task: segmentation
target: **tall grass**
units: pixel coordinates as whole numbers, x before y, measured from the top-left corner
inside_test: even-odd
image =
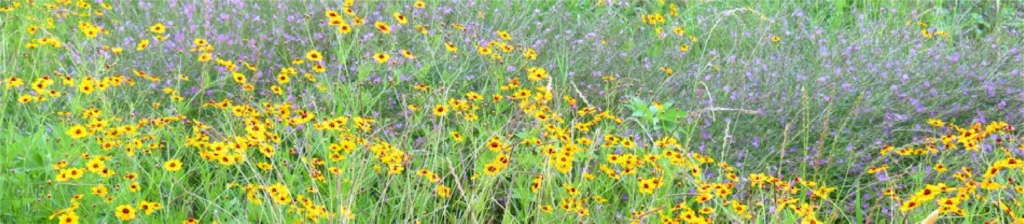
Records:
[[[916,222],[941,207],[932,202],[904,212],[899,207],[921,190],[940,184],[968,186],[950,175],[963,167],[972,167],[979,183],[989,179],[1007,188],[980,190],[959,206],[965,212],[944,212],[941,219],[951,222],[1019,221],[1024,212],[1018,201],[1022,167],[1009,167],[1002,176],[981,178],[981,172],[1001,161],[1022,156],[1020,135],[1009,127],[1022,123],[1022,7],[1021,2],[901,1],[672,1],[628,2],[556,1],[427,1],[421,10],[415,2],[255,1],[143,1],[89,2],[12,1],[0,4],[11,9],[0,14],[0,78],[23,80],[25,85],[6,87],[0,98],[0,223],[39,223],[74,212],[84,222],[181,222],[192,218],[206,222],[509,223],[585,222],[592,223],[703,221],[683,218],[688,208],[718,223],[789,223],[819,220],[827,223]],[[972,152],[957,144],[922,156],[878,152],[888,147],[918,149],[947,134],[961,135],[975,123],[999,125],[998,120],[1009,124],[974,142],[982,147]],[[229,165],[203,157],[213,142],[231,143],[249,137],[238,161]],[[60,173],[106,155],[106,167],[117,173],[112,178],[89,172],[79,180],[59,181]],[[119,205],[141,206],[141,201],[158,202],[164,208],[129,220],[116,216]],[[625,174],[626,165],[609,163],[609,155],[663,155],[634,167],[636,174]],[[108,79],[122,75],[124,81],[88,94],[80,89],[85,78]],[[68,129],[97,123],[96,118],[108,119],[110,125],[85,138],[71,138]],[[334,9],[353,30],[342,34],[325,13]],[[30,85],[46,76],[59,97],[36,91]],[[278,203],[268,189],[275,184],[287,187],[292,198]],[[707,202],[698,202],[702,188],[729,191]],[[79,23],[87,22],[108,31],[90,39]],[[504,155],[512,161],[493,175],[485,170]],[[766,187],[756,187],[756,173],[778,179]],[[642,185],[654,178],[666,184],[647,194]],[[138,133],[108,135],[115,127],[139,127]],[[173,158],[183,162],[183,170],[173,171],[162,167]],[[557,161],[567,150],[570,169],[560,172]],[[544,68],[547,77],[530,80],[531,68]],[[925,124],[934,117],[965,128]],[[351,153],[330,149],[346,142],[356,143]],[[306,57],[310,49],[321,52],[325,60],[319,63]],[[194,49],[196,37],[208,41],[213,49]],[[111,188],[107,196],[90,192],[98,184]],[[286,84],[278,80],[285,68],[295,68]],[[380,20],[394,30],[388,35],[373,26]],[[232,78],[235,72],[245,76],[252,91]],[[683,117],[630,115],[669,113],[674,109]],[[666,21],[647,23],[643,16],[662,15]],[[932,166],[941,162],[951,170],[939,175]],[[61,47],[40,43],[42,38],[57,38]],[[685,162],[674,161],[664,152],[682,153]],[[160,22],[168,32],[157,34],[149,29]],[[398,11],[410,20],[402,26],[393,15]],[[314,116],[311,120],[293,121],[302,111]],[[373,60],[381,52],[391,56],[384,64]],[[146,50],[135,49],[142,39],[152,42]],[[439,195],[439,185],[452,190],[450,197]],[[537,52],[535,61],[522,55],[528,49]],[[212,61],[197,61],[201,53],[211,53]],[[515,98],[517,91],[529,91],[531,98]],[[551,94],[551,100],[535,100],[537,94]],[[420,169],[440,177],[435,184]],[[142,186],[137,192],[127,190],[134,181]],[[276,151],[272,157],[260,151],[264,146]],[[496,57],[479,53],[481,47],[490,49]],[[413,53],[415,60],[401,56],[403,49]],[[458,47],[457,53],[445,49],[446,42]],[[492,141],[508,146],[491,151]],[[512,37],[505,41],[496,32],[508,32]],[[445,104],[447,115],[432,112]],[[468,92],[479,93],[481,100],[469,99]],[[333,121],[344,128],[323,129]],[[236,65],[234,73],[218,60]],[[457,100],[473,105],[459,110]],[[671,137],[679,144],[658,144]],[[530,189],[538,175],[541,188]],[[815,214],[800,213],[804,204]],[[578,127],[594,120],[588,131]],[[836,188],[820,196],[820,188]],[[136,181],[121,177],[134,172]],[[255,124],[266,131],[251,132]],[[503,53],[502,43],[514,49]]]

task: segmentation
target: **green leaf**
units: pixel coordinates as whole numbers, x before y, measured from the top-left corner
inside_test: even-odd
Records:
[[[687,116],[687,113],[684,111],[676,109],[668,109],[659,114],[659,118],[668,122],[676,123],[678,122],[680,118]]]
[[[33,153],[30,157],[28,166],[37,167],[44,166],[45,160],[42,154],[43,153]]]
[[[678,125],[675,123],[673,123],[663,122],[662,125],[663,130],[674,130]]]

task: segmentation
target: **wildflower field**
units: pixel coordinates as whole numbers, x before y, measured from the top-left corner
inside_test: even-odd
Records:
[[[1016,127],[1024,122],[1024,1],[877,1],[865,0],[807,1],[507,1],[491,0],[423,1],[225,0],[5,0],[0,5],[0,223],[1024,223],[1024,138]]]

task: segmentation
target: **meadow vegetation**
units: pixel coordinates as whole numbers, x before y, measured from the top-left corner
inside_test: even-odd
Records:
[[[950,223],[1024,223],[1024,139],[1015,127],[1024,121],[1024,3],[1017,1],[668,1],[303,1],[205,1],[7,0],[0,5],[0,223],[726,223],[911,223],[928,218]]]

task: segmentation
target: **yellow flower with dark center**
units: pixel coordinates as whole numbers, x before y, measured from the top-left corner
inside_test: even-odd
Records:
[[[122,206],[118,206],[115,210],[115,214],[120,220],[125,221],[129,221],[134,220],[136,216],[136,212],[134,208],[131,207],[133,206],[127,205],[120,205]]]
[[[496,165],[492,163],[485,166],[484,169],[486,175],[491,176],[495,175],[502,170],[496,166]]]
[[[141,51],[146,49],[149,45],[149,43],[150,43],[148,39],[142,39],[137,45],[137,51]]]
[[[97,173],[101,172],[105,168],[106,168],[104,161],[97,159],[93,159],[88,161],[86,165],[86,169],[87,169],[91,172]]]
[[[511,40],[512,38],[512,37],[508,32],[499,30],[499,31],[496,32],[498,36],[502,39],[507,40]]]
[[[276,77],[276,81],[280,84],[286,84],[290,82],[290,77],[287,75],[283,73],[281,74],[280,74]]]
[[[460,142],[464,141],[464,139],[460,132],[455,131],[451,131],[450,134],[453,140],[457,141],[455,142]]]
[[[180,160],[176,159],[171,159],[167,161],[166,161],[163,166],[168,171],[173,172],[181,170],[181,169],[183,165]]]
[[[12,77],[6,80],[5,80],[7,88],[16,87],[22,86],[24,83],[25,82],[21,79],[16,77]]]
[[[405,16],[398,12],[397,12],[393,14],[393,16],[399,24],[403,24],[403,25],[408,23],[408,19]]]
[[[199,58],[198,56],[198,61],[203,62],[210,61],[212,58],[212,54],[208,53],[202,53],[204,54],[200,54]]]
[[[67,212],[60,216],[58,218],[60,224],[75,224],[79,223],[79,216],[73,210]]]
[[[451,189],[443,185],[438,185],[436,189],[436,192],[439,197],[441,197],[446,198],[451,197],[452,191]]]
[[[541,205],[541,210],[546,213],[552,213],[554,209],[553,208],[551,205],[543,205],[542,207]]]
[[[31,102],[33,98],[32,96],[28,95],[23,95],[18,98],[18,102],[22,104],[26,104]]]
[[[166,31],[166,27],[161,23],[157,23],[149,28],[150,32],[152,32],[156,34],[162,34]]]
[[[446,50],[453,53],[457,53],[458,52],[458,48],[452,43],[451,42],[447,42],[443,45],[445,45]]]
[[[235,72],[237,73],[235,73],[232,74],[232,79],[237,83],[241,84],[245,84],[247,81],[246,75],[245,77],[244,74]]]
[[[322,54],[318,51],[314,49],[315,50],[310,50],[310,51],[306,53],[306,58],[311,61],[322,61],[323,59],[323,58]]]
[[[375,61],[379,64],[382,64],[387,63],[390,57],[388,54],[384,53],[378,53],[373,56],[373,57]]]
[[[95,186],[90,189],[93,194],[101,197],[105,196],[109,193],[109,189],[104,185],[100,184],[100,185]]]
[[[410,51],[406,50],[401,50],[400,53],[401,51],[402,56],[407,58],[410,59],[416,59],[416,58]]]
[[[337,11],[331,10],[327,10],[326,9],[325,14],[328,18],[339,18],[340,16],[340,15]]]
[[[532,81],[537,81],[545,79],[549,77],[548,73],[546,71],[543,67],[531,67],[527,69],[528,77],[528,79]]]
[[[129,191],[133,193],[137,192],[142,189],[140,187],[138,182],[132,182],[129,186]]]
[[[443,105],[437,105],[439,106],[435,106],[432,111],[435,116],[443,116],[448,114],[449,110],[447,106]]]
[[[492,52],[493,51],[489,48],[491,47],[482,46],[478,46],[478,53],[482,55],[490,55]]]
[[[383,33],[386,34],[390,34],[392,31],[391,27],[383,22],[377,21],[374,26]]]
[[[67,130],[66,133],[68,135],[73,139],[77,139],[89,136],[91,133],[85,129],[85,127],[80,125],[76,125]]]

